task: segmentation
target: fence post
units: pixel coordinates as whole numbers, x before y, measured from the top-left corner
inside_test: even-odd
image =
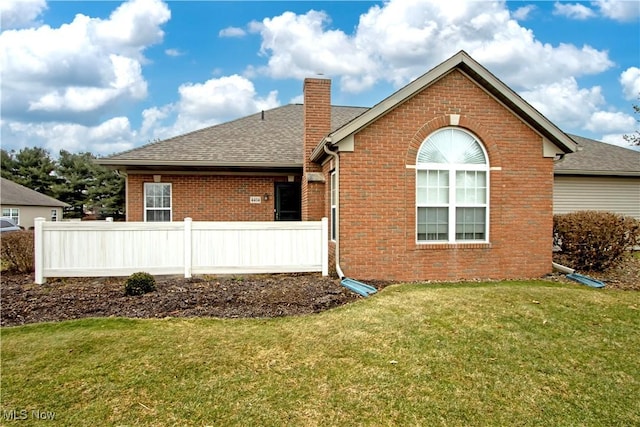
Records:
[[[34,219],[34,253],[35,275],[35,283],[41,285],[45,283],[45,279],[43,275],[44,265],[43,229],[45,219],[42,217],[38,217]]]
[[[322,276],[328,276],[328,218],[324,217],[321,220],[321,241],[322,249],[321,247],[322,259]]]
[[[184,278],[192,278],[192,218],[188,217],[184,219]]]

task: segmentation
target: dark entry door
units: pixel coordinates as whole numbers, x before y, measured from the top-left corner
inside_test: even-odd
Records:
[[[275,182],[275,198],[274,203],[275,221],[297,221],[301,220],[301,187],[299,182]]]

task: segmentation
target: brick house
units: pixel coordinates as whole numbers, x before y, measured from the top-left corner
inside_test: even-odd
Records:
[[[102,159],[101,163],[124,171],[127,176],[127,220],[132,221],[171,221],[191,217],[197,221],[238,221],[317,220],[324,216],[330,219],[330,257],[339,275],[362,279],[433,280],[538,277],[551,271],[554,160],[576,150],[576,143],[465,52],[461,51],[371,108],[331,106],[330,80],[314,78],[304,80],[304,105],[288,105],[176,137]]]

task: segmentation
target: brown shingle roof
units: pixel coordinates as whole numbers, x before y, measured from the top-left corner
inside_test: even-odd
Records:
[[[224,167],[244,166],[249,167],[302,167],[303,104],[291,104],[264,111],[264,121],[260,112],[255,114],[171,138],[101,159],[98,163],[116,166],[143,166],[147,165],[185,167],[183,166]],[[573,135],[569,135],[579,146],[579,151],[568,154],[555,164],[555,173],[560,174],[604,175],[621,175],[640,176],[640,152]],[[358,107],[332,106],[332,132],[340,128],[370,109]]]
[[[555,164],[555,174],[592,175],[640,176],[640,151],[630,149],[605,143],[591,139],[573,135],[569,135],[578,145],[578,151],[567,155]]]
[[[70,206],[63,202],[25,187],[5,178],[1,178],[0,199],[0,203],[3,205],[28,206],[62,207]]]
[[[291,104],[273,109],[264,111],[264,117],[259,113],[185,134],[101,159],[99,163],[107,165],[186,164],[193,166],[247,166],[302,167],[303,113],[303,106],[299,104]],[[368,108],[332,106],[332,128],[336,129],[363,113]]]

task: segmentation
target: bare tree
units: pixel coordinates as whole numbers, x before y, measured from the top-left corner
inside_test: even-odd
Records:
[[[636,130],[633,134],[624,135],[624,139],[632,145],[640,145],[640,130]],[[640,104],[635,104],[633,105],[634,113],[636,115],[640,114]],[[640,123],[640,119],[637,118],[636,120],[639,124]],[[639,98],[640,100],[640,95]]]

